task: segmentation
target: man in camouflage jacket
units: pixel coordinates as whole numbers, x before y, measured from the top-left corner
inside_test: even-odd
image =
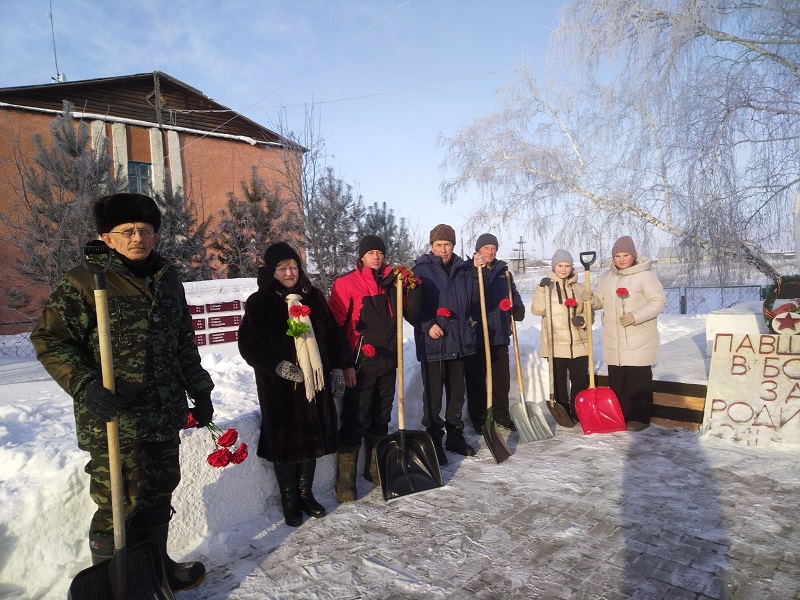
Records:
[[[123,193],[101,198],[93,209],[98,232],[110,250],[110,258],[105,254],[86,257],[99,269],[111,261],[106,277],[107,297],[116,392],[111,392],[102,385],[93,277],[85,267],[76,267],[64,275],[50,297],[30,337],[38,358],[57,383],[73,398],[78,446],[91,454],[86,469],[91,478],[90,493],[97,506],[88,534],[93,562],[97,563],[112,557],[114,549],[106,421],[118,416],[128,545],[151,539],[161,548],[169,583],[173,590],[193,588],[206,574],[202,563],[174,563],[166,554],[166,539],[171,512],[171,497],[180,480],[179,435],[188,418],[187,392],[194,400],[193,415],[200,425],[207,425],[214,415],[210,395],[214,386],[209,374],[202,368],[183,287],[176,270],[153,250],[162,218],[155,202],[147,196]]]

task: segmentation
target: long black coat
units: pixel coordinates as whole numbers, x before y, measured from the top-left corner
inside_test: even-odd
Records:
[[[262,418],[257,455],[275,463],[294,463],[310,460],[336,452],[338,421],[335,405],[331,395],[330,372],[332,368],[343,368],[337,328],[323,293],[312,285],[303,274],[294,289],[284,288],[274,277],[274,273],[261,268],[258,275],[259,290],[247,299],[244,317],[240,326],[238,343],[241,356],[254,370]],[[283,359],[297,365],[294,339],[287,334],[288,307],[284,297],[290,293],[302,295],[301,303],[311,308],[310,318],[324,368],[325,388],[319,391],[311,402],[307,401],[304,383],[295,383],[279,377],[274,370]]]

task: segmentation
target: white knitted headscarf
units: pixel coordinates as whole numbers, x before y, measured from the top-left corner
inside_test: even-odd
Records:
[[[313,400],[317,391],[324,389],[324,373],[318,346],[316,341],[312,324],[309,316],[301,316],[299,317],[290,317],[308,326],[308,331],[295,338],[295,345],[298,362],[304,377],[305,382],[306,395],[309,402]],[[287,311],[293,306],[301,305],[301,296],[297,294],[289,294],[284,298],[288,306]]]

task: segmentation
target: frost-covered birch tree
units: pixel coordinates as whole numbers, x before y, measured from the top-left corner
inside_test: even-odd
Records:
[[[608,247],[619,232],[641,237],[645,249],[649,238],[659,232],[670,235],[687,256],[712,258],[722,280],[732,281],[737,267],[749,262],[772,279],[779,276],[763,252],[791,242],[794,234],[792,207],[800,179],[797,124],[800,105],[800,3],[784,1],[733,2],[724,0],[578,0],[565,6],[552,41],[558,57],[569,60],[575,80],[564,77],[557,83],[540,84],[523,66],[515,82],[503,91],[503,108],[442,140],[448,151],[445,163],[444,199],[454,201],[462,189],[478,185],[496,211],[474,216],[487,224],[523,219],[534,233],[574,244],[590,243]]]

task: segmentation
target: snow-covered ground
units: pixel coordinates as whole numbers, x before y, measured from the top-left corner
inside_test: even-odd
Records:
[[[0,358],[0,598],[64,598],[71,579],[90,562],[85,533],[94,507],[87,493],[87,477],[83,470],[88,457],[75,446],[72,402],[33,358]],[[183,433],[181,453],[183,479],[173,501],[177,512],[171,526],[170,549],[175,558],[203,555],[212,568],[224,564],[229,556],[243,561],[242,540],[261,545],[266,554],[274,553],[289,569],[303,565],[306,548],[288,547],[293,531],[283,524],[276,482],[269,464],[255,457],[255,452],[242,464],[215,470],[204,461],[213,444],[207,431],[193,431]],[[509,442],[517,452],[504,468],[495,465],[480,437],[472,435],[471,440],[482,445],[478,457],[455,461],[445,469],[445,488],[431,493],[446,494],[478,506],[490,506],[497,491],[522,487],[534,497],[538,488],[537,453],[530,444],[517,446],[514,433]],[[319,527],[324,534],[313,536],[315,553],[332,556],[345,551],[352,542],[345,533],[349,520],[362,531],[363,521],[376,521],[375,530],[391,529],[398,511],[424,510],[413,499],[384,503],[379,493],[361,480],[360,491],[370,497],[339,509],[333,497],[334,457],[320,459],[314,491],[333,515],[315,522],[307,521],[301,529]],[[242,440],[254,449],[257,441],[258,407],[252,370],[231,350],[216,352],[206,348],[203,363],[217,384],[213,394],[217,426],[238,428]],[[296,597],[389,597],[384,588],[345,587],[333,593],[323,569],[303,568],[307,581],[281,584],[263,573],[263,597],[294,597],[291,590],[303,589]],[[527,398],[542,402],[548,389],[546,364],[539,355],[540,319],[527,315],[518,330]],[[590,446],[605,448],[593,458],[595,469],[618,469],[629,448],[630,433],[585,437],[559,428],[554,439],[565,456]],[[406,326],[404,362],[407,429],[421,428],[421,381],[414,353],[412,329]],[[705,334],[704,316],[662,315],[658,321],[663,344],[684,338],[701,339]],[[780,472],[785,484],[796,487],[800,482],[794,454],[778,447],[754,450],[753,461],[764,461],[764,471]],[[215,595],[213,584],[222,577],[214,574],[198,590],[181,594],[186,598],[240,598],[232,589],[247,589],[258,598],[259,575],[248,571],[245,581],[227,581],[225,591]],[[676,455],[701,448],[725,461],[725,443],[690,432],[675,430],[670,441]],[[395,588],[398,597],[439,597],[444,597],[420,580],[404,594]],[[682,365],[697,358],[671,353],[668,357],[671,372],[697,371],[697,364]],[[689,498],[673,503],[674,519],[694,519],[697,508]],[[547,465],[552,480],[577,476],[567,460]],[[441,557],[420,551],[417,558],[423,571],[441,566]],[[672,476],[669,460],[654,465],[653,478],[667,482]],[[380,554],[392,555],[399,533],[380,537]],[[517,551],[498,537],[493,550],[497,556]],[[553,487],[548,493],[569,500],[570,485]],[[595,331],[596,361],[601,357],[598,329]],[[516,396],[516,379],[512,365],[512,396]],[[477,484],[491,477],[491,487]],[[737,447],[736,457],[748,452]],[[381,570],[374,563],[363,568]],[[571,543],[584,543],[579,535]]]

